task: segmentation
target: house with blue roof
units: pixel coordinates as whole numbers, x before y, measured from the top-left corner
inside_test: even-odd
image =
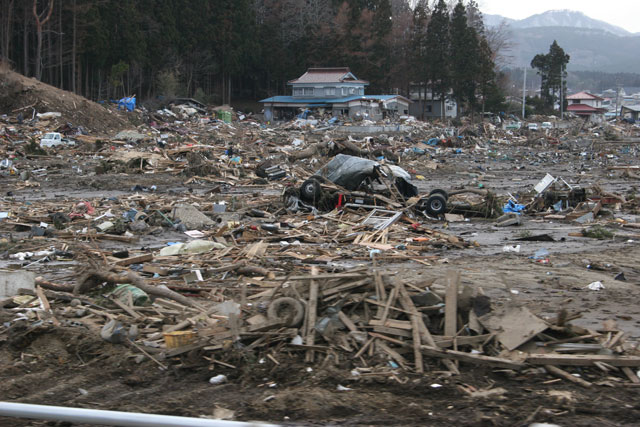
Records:
[[[379,120],[390,115],[399,115],[408,114],[411,101],[400,95],[365,95],[365,88],[369,83],[356,77],[347,66],[334,68],[310,68],[301,77],[287,82],[292,88],[292,96],[274,96],[260,101],[264,107],[264,116],[266,121],[288,120],[306,110],[313,110],[321,114],[329,113],[333,116],[348,116],[353,118],[358,117],[371,120]]]

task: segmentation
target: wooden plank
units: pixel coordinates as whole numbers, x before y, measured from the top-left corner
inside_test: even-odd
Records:
[[[421,351],[426,355],[432,357],[457,360],[463,362],[500,368],[519,370],[525,365],[523,363],[501,358],[474,354],[450,350],[442,349],[421,345]]]
[[[527,363],[535,365],[549,365],[572,366],[591,366],[595,362],[601,362],[609,364],[613,366],[617,366],[640,367],[640,357],[628,356],[604,355],[593,354],[587,355],[572,355],[550,354],[530,354],[526,359]]]
[[[374,273],[374,281],[376,293],[377,301],[381,304],[386,298],[386,294],[385,290],[384,285],[380,271],[376,270]],[[383,310],[382,305],[378,305],[376,315],[377,318],[381,318]]]
[[[453,344],[454,338],[458,346],[466,345],[481,344],[494,335],[495,334],[483,334],[485,335],[469,336],[459,336],[455,337],[439,336],[434,337],[436,345],[440,348],[444,348],[451,347]]]
[[[52,321],[55,326],[59,326],[61,324],[55,316],[52,310],[49,302],[43,290],[40,286],[36,286],[36,294],[42,303],[44,309],[51,315]]]
[[[133,264],[138,264],[149,261],[153,260],[153,254],[149,253],[148,254],[144,254],[123,259],[120,260],[115,262],[115,264],[121,266],[125,266]]]
[[[636,384],[640,384],[640,379],[632,369],[626,366],[621,368],[622,372],[627,376],[632,383]]]
[[[368,348],[371,345],[375,338],[374,337],[370,337],[360,349],[353,357],[355,359],[361,356]]]
[[[429,346],[434,348],[437,347],[433,337],[429,331],[420,315],[418,318],[418,326],[420,331],[421,343],[426,342]],[[417,310],[407,291],[405,286],[401,286],[399,289],[400,295],[400,302],[404,309],[417,314]],[[446,367],[453,373],[457,375],[459,374],[459,370],[453,361],[444,358],[443,362]]]
[[[398,329],[410,330],[412,329],[411,322],[391,319],[384,321],[377,319],[372,319],[368,322],[370,326],[379,326],[390,327]]]
[[[544,365],[545,369],[551,374],[555,376],[569,381],[581,386],[581,387],[588,388],[592,387],[593,384],[581,378],[576,377],[565,371],[555,366],[549,365]]]
[[[398,292],[398,287],[400,283],[401,282],[396,282],[396,283],[393,289],[392,289],[386,302],[380,318],[383,322],[387,319],[391,305],[394,305]]]
[[[316,280],[311,279],[310,283],[309,300],[307,307],[307,318],[306,345],[311,346],[315,345],[315,327],[317,320],[317,309],[319,286]],[[305,361],[310,362],[314,362],[314,353],[312,349],[307,351],[305,357]],[[311,276],[318,276],[318,268],[314,265],[311,270]]]
[[[364,301],[370,304],[372,304],[378,306],[382,309],[385,305],[385,304],[370,298],[366,298]],[[402,313],[408,314],[410,315],[411,313],[407,311],[397,307],[392,306],[391,305],[390,310],[396,311]],[[438,310],[442,307],[441,306],[437,306]],[[423,309],[419,310],[422,311],[422,310]]]
[[[331,295],[356,288],[362,286],[366,285],[370,283],[370,279],[368,278],[361,280],[341,285],[322,291],[323,299]]]
[[[339,313],[338,311],[338,317],[347,328],[348,329],[353,332],[358,331],[357,327],[353,322],[344,312],[340,311]]]
[[[421,341],[420,323],[422,320],[422,316],[416,309],[414,304],[408,307],[411,312],[410,318],[411,322],[412,339],[413,343],[415,367],[417,373],[424,373],[424,368],[421,349],[420,351]],[[397,281],[393,291],[400,292],[403,288],[404,290],[403,296],[409,297],[403,284]]]
[[[458,287],[460,280],[460,274],[456,271],[449,271],[446,276],[447,285],[445,297],[445,320],[444,333],[448,336],[455,336],[458,330],[457,327],[457,307]]]
[[[381,326],[375,326],[373,329],[375,332],[408,338],[412,338],[412,334],[410,331],[387,327]]]
[[[407,343],[404,342],[384,335],[373,332],[369,332],[369,336],[376,338],[382,339],[387,341],[404,347],[408,347]]]
[[[276,281],[290,280],[293,281],[304,281],[313,279],[315,280],[350,279],[361,278],[369,276],[369,273],[366,271],[356,273],[353,272],[349,273],[333,273],[319,274],[316,276],[309,275],[305,275],[285,277],[277,277],[272,280]]]
[[[385,352],[393,359],[404,369],[406,369],[407,361],[399,353],[392,349],[381,341],[376,341],[376,346],[383,350]]]
[[[111,301],[113,302],[119,307],[136,319],[140,319],[142,316],[130,307],[127,305],[118,300],[118,298],[113,298],[112,296]]]

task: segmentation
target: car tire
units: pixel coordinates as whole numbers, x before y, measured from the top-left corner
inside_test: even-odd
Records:
[[[447,208],[447,202],[445,198],[442,194],[433,194],[427,199],[426,210],[428,214],[434,216],[438,216],[445,213]]]
[[[320,199],[323,193],[321,185],[319,181],[315,179],[311,178],[303,182],[300,188],[300,195],[303,200],[312,202]]]
[[[305,310],[301,302],[293,298],[287,297],[283,297],[275,300],[269,305],[267,312],[268,319],[272,321],[285,323],[286,326],[293,327],[298,325],[302,322]]]
[[[447,201],[449,196],[446,190],[442,189],[435,189],[431,191],[428,196],[431,196],[435,194],[439,194],[443,196]]]

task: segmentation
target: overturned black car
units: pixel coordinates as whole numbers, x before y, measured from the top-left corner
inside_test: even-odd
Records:
[[[347,206],[407,208],[411,208],[420,213],[424,213],[430,216],[438,216],[444,214],[447,208],[448,193],[444,190],[438,189],[431,191],[427,197],[418,198],[418,188],[411,183],[411,175],[399,166],[382,164],[373,160],[342,154],[338,154],[311,177],[303,182],[299,189],[291,188],[284,192],[284,200],[288,210],[296,210],[303,208],[326,211]]]

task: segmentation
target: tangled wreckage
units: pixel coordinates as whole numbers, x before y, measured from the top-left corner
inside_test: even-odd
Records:
[[[640,127],[626,123],[591,125],[567,120],[568,129],[513,130],[464,121],[461,127],[406,119],[365,124],[344,118],[341,123],[293,121],[270,127],[248,115],[196,105],[191,100],[153,111],[140,106],[127,113],[93,104],[31,83],[28,102],[11,107],[49,113],[53,105],[61,112],[18,122],[14,115],[0,116],[0,269],[0,377],[4,401],[76,407],[293,424],[469,424],[506,425],[539,422],[590,426],[605,418],[613,423],[634,425],[640,415],[636,402],[640,361],[636,298],[640,260],[640,207],[637,195]],[[40,147],[41,136],[64,129],[75,143]],[[392,133],[368,132],[367,126],[397,130]],[[33,105],[34,90],[39,94],[47,103]],[[140,124],[132,129],[128,114]]]

